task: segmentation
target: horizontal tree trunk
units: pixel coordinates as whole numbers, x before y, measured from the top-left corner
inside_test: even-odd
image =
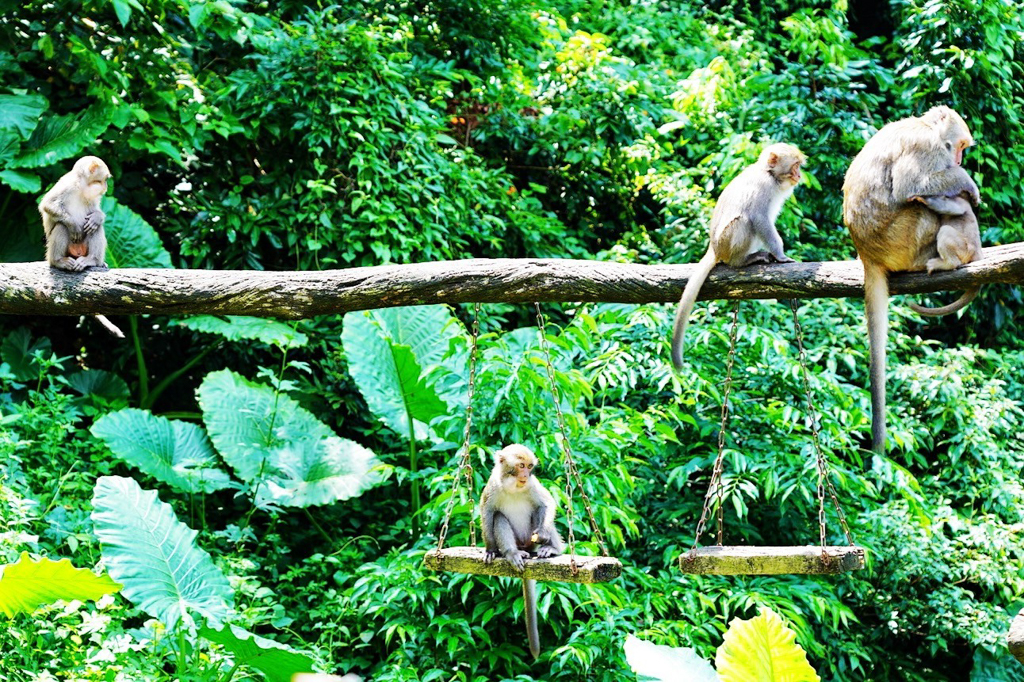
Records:
[[[358,310],[431,303],[502,302],[598,302],[641,303],[677,301],[695,265],[654,265],[561,259],[470,259],[321,271],[285,272],[154,269],[117,269],[104,272],[71,273],[55,270],[42,263],[0,263],[0,313],[35,315],[129,314],[206,314],[262,316],[293,319]],[[700,299],[744,299],[862,297],[863,271],[859,261],[778,264],[744,268],[716,267],[702,289]],[[983,284],[1024,282],[1024,242],[985,249],[982,260],[947,273],[901,273],[890,278],[892,294],[961,290]]]

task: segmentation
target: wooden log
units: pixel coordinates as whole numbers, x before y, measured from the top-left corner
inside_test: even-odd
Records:
[[[1009,630],[1007,637],[1007,645],[1010,652],[1019,662],[1024,663],[1024,610],[1021,610],[1014,619]]]
[[[617,303],[677,302],[696,264],[644,264],[562,259],[470,259],[462,260],[352,268],[314,272],[221,271],[166,269],[113,269],[104,272],[68,273],[50,268],[46,263],[0,263],[0,313],[28,315],[71,315],[190,314],[245,315],[295,319],[367,309],[438,303],[612,302]],[[859,261],[773,264],[736,269],[722,265],[715,268],[701,290],[700,299],[773,299],[863,296],[863,267]],[[893,274],[888,281],[892,294],[955,291],[986,283],[1024,283],[1024,242],[984,249],[982,259],[949,272]]]
[[[700,574],[734,575],[815,574],[835,574],[864,568],[865,552],[863,547],[849,546],[826,546],[825,551],[827,559],[822,557],[822,546],[779,547],[737,546],[713,546],[692,550],[682,555],[679,560],[680,567],[685,573]]]
[[[609,557],[575,556],[578,572],[574,574],[571,569],[571,557],[567,554],[548,559],[530,559],[525,562],[524,570],[520,571],[504,558],[496,558],[492,563],[484,563],[484,547],[450,547],[440,550],[432,550],[425,555],[424,564],[433,570],[484,575],[523,578],[546,581],[581,583],[593,583],[608,582],[621,575],[622,566],[619,560]]]

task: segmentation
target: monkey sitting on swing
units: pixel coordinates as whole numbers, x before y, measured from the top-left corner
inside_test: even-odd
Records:
[[[522,445],[512,444],[495,453],[493,470],[482,494],[480,503],[485,549],[485,562],[490,563],[500,555],[521,571],[526,562],[533,554],[542,559],[556,556],[564,552],[564,544],[554,525],[555,502],[552,496],[533,475],[538,459],[530,449]],[[524,608],[530,651],[534,658],[539,657],[540,647],[536,613],[536,580],[523,579]]]

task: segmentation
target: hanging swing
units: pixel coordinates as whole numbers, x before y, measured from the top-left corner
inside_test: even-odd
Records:
[[[722,476],[726,428],[729,416],[729,399],[736,348],[739,301],[734,306],[718,440],[718,450],[692,548],[679,559],[681,571],[694,574],[746,575],[801,574],[835,574],[864,568],[865,549],[855,545],[831,479],[828,462],[820,447],[818,428],[818,414],[812,396],[803,341],[803,332],[799,322],[795,300],[790,300],[798,349],[798,356],[810,420],[812,442],[816,454],[818,479],[817,490],[819,533],[819,546],[723,546],[723,493]],[[831,546],[826,544],[825,491],[831,498],[848,545]],[[710,511],[716,501],[717,535],[716,546],[697,548],[705,529]]]
[[[442,522],[437,548],[427,553],[424,560],[425,566],[433,570],[472,574],[513,577],[543,581],[586,583],[608,582],[621,574],[622,566],[618,559],[609,556],[593,513],[590,500],[583,487],[579,471],[571,452],[548,347],[546,341],[544,320],[539,304],[535,303],[541,349],[549,387],[555,407],[559,443],[566,473],[565,495],[569,503],[566,508],[568,531],[567,553],[547,559],[528,558],[522,571],[500,556],[488,564],[484,560],[485,548],[476,545],[476,525],[472,517],[477,508],[473,493],[473,472],[470,455],[471,433],[479,325],[480,303],[475,303],[469,364],[468,400],[462,453]],[[471,505],[470,536],[471,547],[444,547],[454,506],[463,477],[466,483]],[[575,550],[573,488],[578,490],[585,507],[593,535],[602,553],[601,557],[579,556]]]

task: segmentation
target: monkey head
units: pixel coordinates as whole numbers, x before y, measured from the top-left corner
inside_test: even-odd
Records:
[[[933,129],[941,142],[951,154],[954,162],[958,166],[962,164],[963,154],[966,149],[975,143],[966,123],[960,115],[948,107],[944,106],[936,106],[929,110],[921,117],[921,121]]]
[[[778,183],[793,186],[797,185],[801,179],[800,166],[806,162],[806,156],[795,146],[784,143],[775,143],[765,148],[759,157],[759,164],[773,176]]]
[[[79,159],[74,165],[73,170],[80,182],[83,196],[87,201],[95,201],[107,191],[110,172],[104,161],[94,156],[86,156]]]
[[[512,444],[495,453],[495,464],[502,469],[502,487],[506,492],[511,493],[523,492],[529,488],[529,483],[538,459],[530,449],[522,445]]]

